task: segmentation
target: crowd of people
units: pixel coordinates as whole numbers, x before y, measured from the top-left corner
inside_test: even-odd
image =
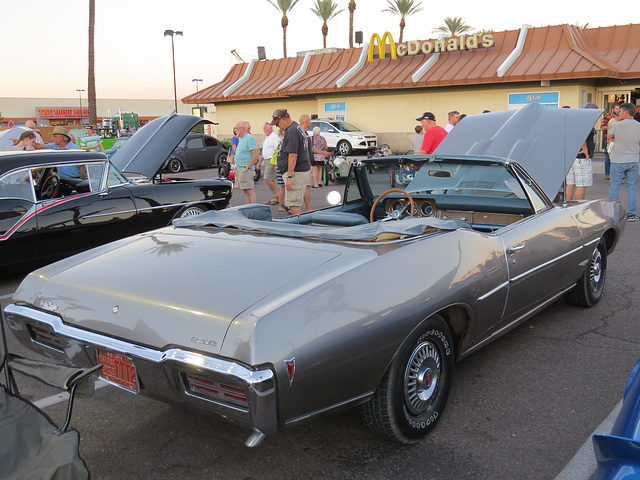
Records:
[[[242,190],[247,203],[257,203],[255,184],[261,174],[273,197],[265,203],[279,206],[279,211],[294,214],[301,214],[303,205],[307,211],[311,211],[310,189],[322,187],[322,173],[326,158],[331,155],[324,138],[317,127],[313,131],[313,135],[307,135],[311,125],[310,115],[302,114],[298,122],[294,121],[286,109],[276,109],[270,122],[264,122],[263,129],[265,139],[260,151],[248,121],[239,121],[235,124],[229,160],[235,167],[234,187]],[[638,221],[636,186],[640,161],[640,114],[636,106],[630,103],[615,103],[600,123],[600,130],[604,132],[603,146],[605,151],[605,179],[610,181],[609,198],[617,201],[622,185],[626,184],[627,195],[628,221]],[[51,142],[44,143],[33,121],[28,121],[25,125],[29,130],[23,132],[8,150],[31,150],[39,148],[56,149],[79,149],[104,152],[101,138],[92,127],[88,127],[80,146],[66,128],[59,126],[53,129]],[[596,130],[593,128],[578,153],[565,179],[565,200],[581,200],[586,198],[586,188],[593,185],[593,169],[591,161],[594,155]],[[421,124],[415,127],[416,135],[410,140],[414,154],[431,154],[445,138],[465,116],[454,110],[448,113],[448,124],[444,127],[437,126],[435,114],[426,112],[416,119]],[[584,108],[598,108],[594,103],[588,103]]]
[[[263,177],[272,194],[272,198],[266,203],[270,205],[279,205],[279,211],[294,214],[301,214],[303,205],[307,211],[312,211],[310,189],[322,187],[322,171],[325,159],[330,155],[325,138],[320,135],[320,129],[314,129],[312,137],[307,134],[312,122],[309,115],[304,114],[299,117],[299,122],[294,121],[286,109],[277,109],[273,114],[270,122],[265,122],[263,129],[265,137],[261,152],[258,148],[257,143],[251,132],[250,122],[239,121],[234,125],[229,161],[235,164],[234,188],[242,189],[246,203],[256,203],[255,182],[259,176]]]

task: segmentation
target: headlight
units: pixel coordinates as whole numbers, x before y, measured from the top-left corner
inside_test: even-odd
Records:
[[[366,138],[362,135],[352,134],[348,135],[352,138],[357,139],[363,139]]]

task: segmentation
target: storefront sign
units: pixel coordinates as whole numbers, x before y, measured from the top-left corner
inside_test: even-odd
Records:
[[[386,44],[388,39],[389,43],[390,57],[394,60],[401,56],[411,55],[473,50],[480,48],[490,48],[496,45],[492,34],[480,34],[462,35],[434,41],[409,41],[396,45],[390,32],[385,32],[381,38],[376,32],[372,36],[369,44],[368,57],[369,62],[373,61],[374,51],[374,45],[378,45],[378,57],[383,60],[386,56]]]
[[[333,103],[325,103],[325,111],[328,112],[336,112],[338,111],[342,112],[346,110],[346,102],[335,102]]]
[[[37,118],[47,119],[66,118],[66,119],[88,117],[88,111],[87,109],[60,107],[53,108],[37,108]]]
[[[544,106],[558,108],[559,106],[559,92],[535,92],[533,93],[525,93],[509,94],[509,109],[520,108],[529,103],[539,103]]]

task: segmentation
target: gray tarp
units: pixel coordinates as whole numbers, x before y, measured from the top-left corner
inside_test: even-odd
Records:
[[[233,228],[250,232],[262,232],[275,235],[341,240],[372,240],[382,234],[391,234],[413,236],[423,234],[427,229],[432,228],[443,230],[454,230],[460,227],[460,223],[455,220],[444,220],[433,217],[418,218],[412,217],[397,221],[377,222],[351,226],[328,226],[306,225],[278,221],[258,220],[248,218],[242,214],[240,210],[234,208],[225,210],[207,212],[201,215],[173,220],[176,227],[189,227],[193,228],[211,226],[222,228]],[[340,212],[335,212],[338,216]]]

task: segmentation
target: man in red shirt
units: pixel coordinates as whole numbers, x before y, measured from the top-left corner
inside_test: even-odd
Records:
[[[416,120],[421,122],[425,132],[421,150],[415,153],[418,154],[431,154],[441,142],[447,134],[445,129],[436,125],[435,117],[433,113],[429,112],[425,112],[422,116],[416,119]]]

